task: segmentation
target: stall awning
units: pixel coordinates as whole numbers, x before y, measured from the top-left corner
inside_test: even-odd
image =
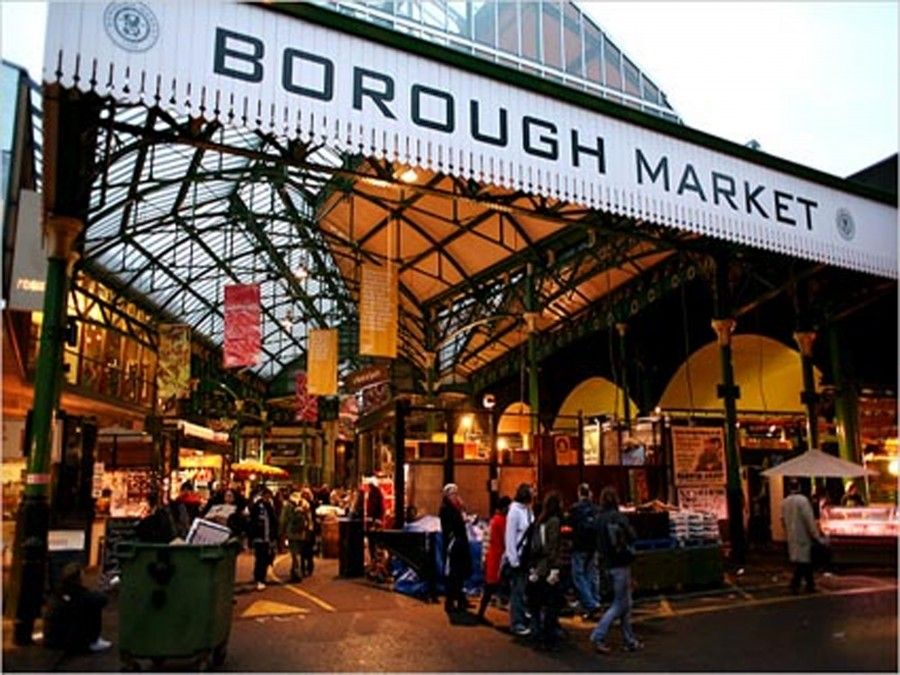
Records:
[[[849,478],[875,474],[876,472],[867,469],[860,465],[838,458],[816,449],[812,449],[803,453],[797,457],[762,472],[762,475],[769,477],[780,476],[811,477],[826,477]]]
[[[897,278],[897,204],[833,177],[513,71],[404,36],[356,24],[333,13],[313,7],[257,6],[220,3],[55,3],[50,5],[44,80],[167,111],[338,148],[345,152],[386,160],[700,234],[882,276]]]

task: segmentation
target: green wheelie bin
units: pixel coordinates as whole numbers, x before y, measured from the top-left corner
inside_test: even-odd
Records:
[[[140,670],[139,659],[150,659],[156,667],[167,659],[196,659],[200,670],[220,666],[224,661],[232,622],[235,567],[239,544],[234,540],[222,545],[174,545],[125,542],[118,545],[117,553],[121,563],[119,651],[123,669]]]

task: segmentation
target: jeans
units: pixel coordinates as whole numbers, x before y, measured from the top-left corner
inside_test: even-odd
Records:
[[[599,644],[603,643],[613,622],[618,618],[620,619],[624,642],[626,646],[633,646],[637,642],[631,624],[632,599],[631,594],[631,574],[630,567],[614,567],[609,570],[613,586],[614,597],[612,603],[600,620],[597,626],[591,634],[590,638],[593,643]]]
[[[597,556],[596,552],[572,551],[571,563],[572,580],[580,603],[584,611],[591,612],[600,607],[598,584]]]
[[[527,571],[520,567],[511,569],[510,574],[511,578],[510,583],[511,587],[510,600],[510,625],[513,629],[527,626],[525,612],[526,604],[525,591],[527,579]]]
[[[303,542],[299,540],[288,540],[288,548],[291,558],[290,580],[294,581],[298,580],[302,577],[301,568],[301,557]]]

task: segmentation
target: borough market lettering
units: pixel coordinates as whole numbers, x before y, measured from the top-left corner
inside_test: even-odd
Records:
[[[638,185],[651,185],[672,194],[791,226],[813,229],[813,211],[819,203],[807,197],[746,180],[718,171],[698,171],[691,162],[680,162],[664,154],[652,154],[636,147],[634,155],[634,176]],[[482,117],[482,104],[471,98],[468,103],[468,124],[460,124],[460,106],[452,93],[418,83],[410,85],[408,111],[401,112],[397,103],[396,82],[392,75],[355,65],[351,68],[353,109],[368,114],[378,114],[393,121],[404,113],[415,126],[449,134],[463,128],[475,141],[500,148],[510,147],[510,111],[500,105],[488,124]],[[590,140],[573,127],[562,135],[556,123],[526,113],[518,122],[522,150],[528,154],[553,162],[560,161],[561,143],[566,147],[568,160],[574,168],[593,158],[598,174],[605,175],[607,168],[605,138],[597,136]],[[292,47],[282,49],[280,64],[280,85],[287,93],[329,103],[334,100],[336,69],[334,61],[324,56]],[[262,83],[265,76],[264,56],[267,48],[260,38],[219,27],[215,34],[214,73],[251,83]]]

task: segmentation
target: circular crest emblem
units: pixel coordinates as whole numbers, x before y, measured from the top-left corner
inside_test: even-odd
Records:
[[[851,241],[855,235],[855,223],[852,216],[848,210],[842,208],[837,211],[835,220],[837,231],[842,238],[847,241]]]
[[[156,16],[147,4],[140,2],[115,2],[107,5],[104,14],[104,24],[107,33],[114,43],[123,49],[134,52],[144,52],[153,47],[159,38],[159,26]]]

